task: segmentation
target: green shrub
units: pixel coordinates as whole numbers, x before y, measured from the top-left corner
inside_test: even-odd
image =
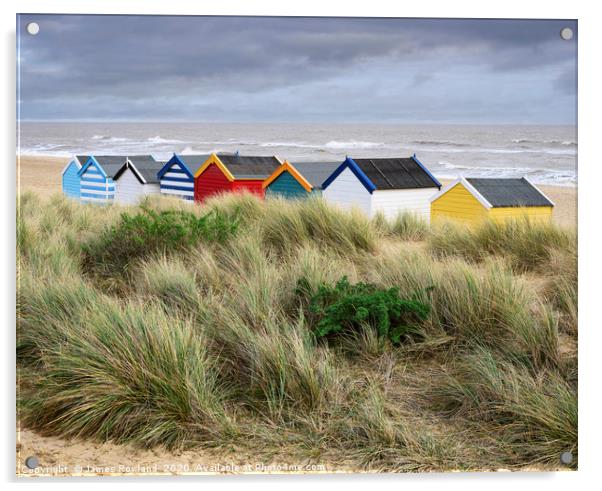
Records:
[[[141,258],[147,258],[154,254],[171,252],[191,248],[202,242],[223,242],[238,230],[238,221],[236,217],[226,216],[215,209],[199,217],[191,212],[176,210],[155,211],[143,206],[141,212],[135,215],[123,213],[119,223],[105,230],[100,237],[83,245],[83,270],[102,276],[112,277],[121,274],[134,261]]]
[[[379,288],[372,284],[362,282],[351,285],[345,275],[334,287],[324,284],[319,285],[317,292],[313,293],[308,289],[308,282],[303,278],[299,279],[297,291],[300,295],[309,294],[309,312],[316,320],[314,332],[317,337],[323,337],[348,331],[358,330],[365,324],[373,326],[377,330],[379,337],[388,337],[395,343],[399,343],[402,337],[416,332],[418,323],[426,319],[430,311],[429,306],[415,299],[400,299],[398,288]]]

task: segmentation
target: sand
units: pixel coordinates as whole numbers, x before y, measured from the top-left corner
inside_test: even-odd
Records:
[[[355,468],[333,456],[326,457],[324,462],[309,461],[305,459],[297,459],[286,447],[274,448],[268,460],[258,459],[249,450],[233,447],[229,448],[173,452],[160,448],[147,450],[128,445],[118,445],[110,442],[100,443],[84,440],[42,436],[27,429],[21,429],[17,439],[17,473],[20,477],[47,476],[138,475],[227,474],[260,473],[258,474],[358,472]],[[36,470],[29,470],[25,464],[26,459],[31,456],[35,456],[39,463]]]
[[[18,161],[17,182],[21,191],[32,190],[46,197],[61,191],[61,172],[65,165],[69,162],[68,158],[34,156],[22,156]],[[574,226],[577,222],[577,187],[541,185],[540,189],[556,204],[553,214],[555,222],[567,226]],[[450,180],[441,180],[445,184]]]
[[[45,197],[47,197],[57,192],[61,192],[61,177],[63,168],[71,159],[56,157],[26,156],[21,156],[17,161],[17,186],[20,191],[31,190]]]

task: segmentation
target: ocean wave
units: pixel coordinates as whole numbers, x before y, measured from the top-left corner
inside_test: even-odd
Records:
[[[522,149],[507,149],[483,148],[485,149],[478,149],[484,153],[501,154],[511,154],[532,153],[536,153],[552,155],[576,155],[576,152],[574,150],[552,149],[544,148]]]
[[[174,150],[176,154],[189,155],[204,155],[206,154],[217,153],[223,150],[213,147],[209,147],[201,149],[197,148],[194,148],[190,146],[185,146],[182,150],[178,151]]]
[[[543,142],[546,143],[553,144],[557,144],[565,146],[577,146],[577,142],[572,141],[552,140],[547,140]]]
[[[321,148],[321,145],[310,144],[297,142],[263,142],[265,143],[255,144],[260,147],[281,147],[302,148]]]
[[[513,139],[511,143],[519,144],[523,143],[530,144],[545,144],[552,145],[571,146],[576,147],[578,142],[567,140],[554,140],[556,139],[548,140],[543,140],[521,139]]]
[[[336,149],[359,149],[376,148],[380,148],[385,146],[385,144],[381,142],[359,141],[342,141],[332,140],[324,145],[325,148]]]
[[[118,137],[109,136],[105,135],[93,135],[91,140],[99,140],[105,142],[123,142],[128,141],[128,138]]]
[[[173,144],[180,143],[184,143],[183,141],[175,139],[166,139],[162,137],[159,135],[153,137],[147,138],[147,141],[153,143],[169,143]]]
[[[447,140],[416,140],[410,143],[421,145],[445,146],[458,147],[469,147],[473,145],[467,143],[455,142]]]
[[[479,147],[469,148],[461,148],[441,147],[439,148],[424,148],[420,149],[421,152],[444,153],[453,153],[457,154],[464,153],[478,153],[501,154],[533,154],[556,155],[563,155],[572,156],[576,155],[576,151],[574,149],[548,148],[530,148],[526,147],[518,148],[483,148]]]
[[[49,143],[46,143],[42,144],[38,144],[28,149],[28,151],[41,152],[53,150],[55,150],[59,148],[68,148],[67,145],[61,144],[55,143],[57,144]]]
[[[382,148],[386,147],[385,143],[380,142],[360,141],[341,141],[333,140],[323,144],[314,144],[303,142],[281,141],[258,143],[254,143],[251,145],[256,145],[260,147],[277,147],[300,148],[315,149],[322,152],[325,149],[359,149]]]
[[[438,164],[432,166],[432,170],[435,175],[444,178],[456,178],[460,176],[467,177],[495,177],[499,178],[520,177],[527,177],[534,182],[541,184],[574,185],[577,183],[577,175],[575,171],[569,170],[542,168],[514,167],[493,167],[471,166],[456,164],[446,161],[438,161]]]
[[[192,147],[188,146],[187,146],[179,152],[177,152],[177,153],[185,155],[188,154],[188,155],[192,154],[193,155],[202,152],[194,150]]]

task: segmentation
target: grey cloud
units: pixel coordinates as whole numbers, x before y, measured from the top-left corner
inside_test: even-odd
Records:
[[[416,73],[413,78],[412,83],[411,81],[410,87],[415,88],[423,85],[430,81],[435,77],[432,73]]]
[[[576,95],[577,89],[577,78],[576,67],[569,67],[562,72],[555,81],[554,87],[561,93],[572,96]]]
[[[567,43],[560,40],[558,33],[566,24],[577,30],[574,21],[525,21],[398,19],[283,18],[110,16],[24,16],[18,20],[22,26],[34,19],[40,23],[41,32],[34,37],[23,34],[21,40],[21,84],[22,114],[27,118],[77,118],[80,113],[92,118],[168,118],[189,117],[191,106],[198,112],[232,106],[234,100],[243,108],[249,98],[269,106],[269,91],[291,88],[291,97],[300,107],[289,107],[291,112],[311,113],[315,100],[300,101],[295,95],[299,87],[323,82],[337,81],[329,95],[330,105],[316,107],[314,113],[325,119],[330,106],[332,119],[349,117],[341,108],[345,100],[341,84],[346,75],[351,78],[372,70],[373,77],[388,80],[393,92],[399,87],[418,89],[431,80],[433,70],[456,73],[456,66],[476,67],[489,73],[522,72],[527,78],[550,67],[565,67],[575,62],[576,42]],[[404,81],[390,75],[419,64],[423,71],[409,74]],[[541,84],[551,84],[561,93],[567,96],[566,85],[571,82],[542,79]],[[257,102],[255,118],[273,117],[270,110]],[[367,108],[363,116],[379,118],[379,114]],[[451,114],[454,100],[449,100],[447,112]],[[364,91],[363,98],[369,100],[372,94]],[[428,94],[421,94],[423,105]]]

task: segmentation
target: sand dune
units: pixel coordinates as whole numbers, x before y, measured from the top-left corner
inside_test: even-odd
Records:
[[[78,440],[72,440],[40,435],[28,429],[22,429],[17,436],[17,474],[22,475],[73,475],[122,474],[207,473],[270,472],[270,468],[242,468],[244,464],[258,465],[248,450],[234,448],[171,453],[162,449],[143,450],[127,445]],[[69,159],[26,156],[20,159],[18,170],[19,190],[31,190],[43,195],[48,196],[61,191],[61,171]],[[577,189],[569,187],[541,186],[542,190],[557,204],[553,215],[559,224],[572,225],[576,224],[577,198]],[[339,461],[336,455],[323,455],[326,469],[311,469],[312,472],[352,471],[348,463]],[[278,472],[278,465],[286,462],[303,465],[308,462],[296,461],[287,451],[287,447],[275,451],[270,463],[274,465],[273,472]],[[30,456],[37,456],[41,469],[36,473],[27,470],[23,462]]]

